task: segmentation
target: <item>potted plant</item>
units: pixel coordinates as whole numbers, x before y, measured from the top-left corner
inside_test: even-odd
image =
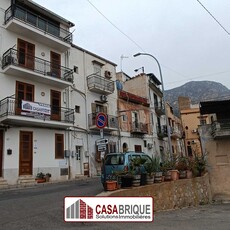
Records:
[[[40,172],[38,173],[37,174],[35,179],[37,182],[38,183],[42,183],[46,182],[45,175],[44,173]]]
[[[159,156],[155,156],[151,159],[153,160],[153,164],[154,178],[154,182],[158,183],[162,182],[162,176],[163,174],[161,170],[161,161]]]
[[[49,182],[50,180],[51,174],[50,173],[46,173],[45,176],[46,182]]]
[[[147,174],[147,176],[146,181],[147,185],[153,184],[154,182],[154,167],[153,158],[152,156],[152,160],[147,162],[145,162],[144,167]]]
[[[187,178],[187,172],[186,170],[188,169],[187,162],[187,158],[183,156],[181,157],[179,157],[178,160],[176,167],[176,168],[179,172],[179,177],[180,179],[184,179]]]
[[[202,155],[202,156],[195,155],[194,161],[193,174],[196,176],[201,176],[205,173],[207,165],[207,159],[206,155]]]
[[[192,157],[187,157],[187,179],[191,179],[193,176],[194,161]]]
[[[130,174],[134,175],[133,176],[132,185],[133,186],[135,187],[140,186],[141,180],[141,171],[142,159],[138,157],[134,158],[132,158],[130,164],[129,168],[130,170]]]
[[[116,190],[117,188],[117,180],[115,175],[113,174],[111,175],[109,175],[105,183],[105,190],[110,191]]]

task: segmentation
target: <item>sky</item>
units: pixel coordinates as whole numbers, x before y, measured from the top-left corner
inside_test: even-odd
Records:
[[[136,57],[132,56],[137,53],[147,53],[154,56],[159,62],[162,72],[162,77],[165,90],[180,86],[190,81],[199,81],[207,80],[219,82],[230,89],[230,0],[33,0],[37,3],[74,23],[75,27],[71,28],[74,38],[73,43],[108,60],[117,64],[117,72],[122,71],[132,77],[141,72],[144,66],[144,73],[154,73],[157,78],[161,81],[158,64],[153,57],[143,55]],[[210,12],[208,13],[204,8],[204,7]],[[140,69],[136,72],[133,70]]]

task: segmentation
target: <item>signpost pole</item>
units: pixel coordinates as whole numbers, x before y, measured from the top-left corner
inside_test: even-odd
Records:
[[[103,139],[104,137],[103,127],[102,129],[101,127],[100,132],[100,138]]]

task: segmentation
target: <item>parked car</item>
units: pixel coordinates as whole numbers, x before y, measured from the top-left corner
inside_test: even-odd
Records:
[[[116,173],[119,172],[123,172],[124,174],[130,172],[131,168],[131,163],[139,159],[143,162],[150,162],[151,158],[146,154],[142,152],[138,152],[131,151],[124,153],[113,153],[107,154],[103,162],[101,173],[101,182],[104,187],[107,180],[115,180],[116,178]],[[142,173],[146,172],[145,169],[144,165],[140,165],[139,170],[140,168],[140,173]]]

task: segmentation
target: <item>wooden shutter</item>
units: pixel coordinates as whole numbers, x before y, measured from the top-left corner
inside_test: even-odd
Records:
[[[64,157],[64,135],[62,134],[55,134],[55,159],[63,159]]]
[[[19,65],[21,65],[25,67],[30,69],[34,69],[35,55],[35,45],[33,44],[20,39],[18,39],[18,57]]]
[[[61,92],[57,91],[51,90],[51,119],[54,120],[61,120]]]
[[[60,78],[61,76],[61,55],[57,53],[51,51],[50,55],[51,61],[51,72],[53,77],[55,77]]]

